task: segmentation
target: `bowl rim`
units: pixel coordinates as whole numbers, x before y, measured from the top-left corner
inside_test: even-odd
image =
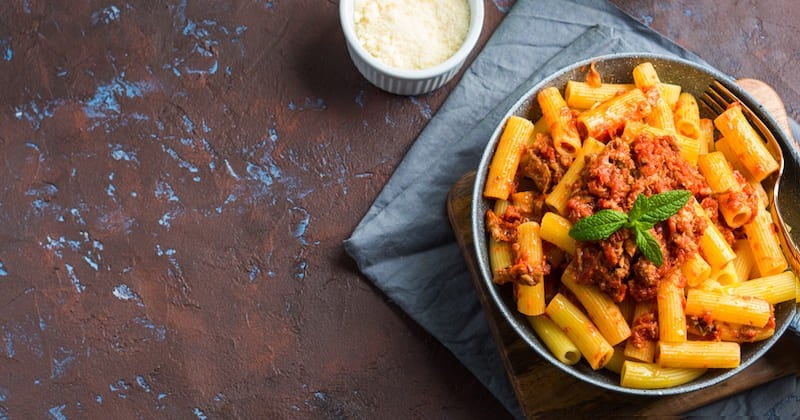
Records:
[[[773,336],[758,343],[763,343],[748,360],[742,362],[738,367],[729,369],[713,377],[704,379],[699,378],[685,384],[670,388],[650,389],[627,388],[590,377],[578,370],[557,360],[547,348],[540,344],[529,326],[522,322],[519,314],[505,304],[502,289],[493,283],[488,265],[488,252],[480,238],[485,238],[483,187],[489,163],[494,152],[505,122],[509,116],[519,114],[521,106],[530,101],[534,94],[566,74],[588,66],[594,62],[623,59],[668,61],[678,65],[688,66],[719,81],[757,114],[782,145],[791,144],[787,136],[767,110],[747,92],[736,84],[734,79],[708,65],[701,64],[671,55],[642,52],[627,52],[600,55],[578,61],[562,68],[544,78],[522,93],[499,120],[483,150],[473,186],[470,214],[471,233],[474,239],[472,246],[476,256],[480,280],[486,287],[490,296],[490,302],[501,314],[504,321],[509,323],[517,335],[540,356],[566,373],[580,380],[608,390],[632,395],[655,396],[675,395],[698,390],[720,383],[741,372],[764,355],[787,330],[791,322],[785,322],[776,328]],[[792,303],[789,310],[788,320],[792,319],[796,311],[796,306]]]
[[[351,49],[360,59],[385,75],[395,78],[407,80],[424,80],[436,77],[460,66],[466,59],[475,47],[481,35],[484,23],[484,2],[480,0],[467,0],[470,10],[470,22],[467,34],[459,49],[450,57],[438,65],[424,69],[410,70],[389,66],[370,54],[362,45],[355,32],[353,18],[355,0],[341,0],[339,4],[339,12],[340,22],[345,38]]]

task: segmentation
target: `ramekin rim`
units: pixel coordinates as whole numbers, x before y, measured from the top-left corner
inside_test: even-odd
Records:
[[[358,39],[353,26],[352,11],[354,0],[340,0],[339,7],[340,22],[346,40],[351,48],[360,59],[385,75],[393,78],[407,80],[423,80],[435,78],[460,66],[472,52],[478,41],[483,28],[484,20],[484,5],[482,0],[467,0],[470,7],[470,26],[464,41],[457,51],[445,61],[435,66],[423,69],[415,70],[401,69],[387,65],[367,52]]]

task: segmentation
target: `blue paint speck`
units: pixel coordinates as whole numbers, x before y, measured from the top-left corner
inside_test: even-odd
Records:
[[[13,58],[13,51],[8,40],[0,40],[0,57],[1,57],[6,61],[11,61]]]
[[[258,275],[261,271],[259,267],[255,265],[253,265],[250,269],[249,276],[249,280],[251,283],[254,282]]]
[[[58,352],[66,355],[62,359],[52,358],[51,372],[50,379],[61,378],[65,373],[70,364],[76,360],[75,354],[74,356],[71,351],[62,347]]]
[[[3,262],[0,262],[0,276],[4,277],[9,275],[8,274],[8,273]]]
[[[103,403],[103,399],[101,395],[97,395],[95,399],[95,400],[98,404],[102,404]]]
[[[155,196],[160,199],[165,200],[169,202],[180,202],[179,197],[175,193],[171,185],[164,181],[160,181],[156,184],[155,191]]]
[[[355,102],[360,108],[364,108],[365,104],[365,98],[366,94],[364,90],[360,90],[356,96],[355,98]]]
[[[156,255],[158,256],[162,256],[166,255],[168,256],[172,256],[176,255],[176,250],[171,248],[164,250],[162,249],[160,245],[156,244]]]
[[[432,110],[429,104],[420,102],[417,97],[411,97],[410,99],[413,104],[417,105],[418,108],[423,117],[427,120],[430,120],[432,117]]]
[[[296,272],[294,277],[299,280],[301,280],[305,279],[307,266],[308,266],[307,261],[303,260],[298,263],[298,265],[297,272]]]
[[[118,161],[122,161],[138,163],[138,159],[135,152],[129,151],[124,150],[122,144],[115,144],[113,145],[108,145],[111,149],[111,156],[114,160]]]
[[[205,420],[208,418],[207,417],[203,411],[196,407],[193,410],[193,412],[197,419],[201,420]]]
[[[652,23],[653,21],[653,17],[649,15],[643,15],[642,18],[644,25],[649,27]]]
[[[160,219],[158,220],[158,224],[163,227],[170,229],[171,227],[171,221],[175,219],[175,217],[178,213],[178,211],[170,211],[165,213],[164,213]]]
[[[67,270],[67,274],[77,293],[81,293],[85,290],[85,286],[81,284],[81,283],[75,273],[73,266],[69,264],[65,264],[66,270]]]
[[[137,317],[133,319],[134,322],[151,331],[154,336],[155,340],[159,342],[163,342],[166,338],[167,330],[165,326],[161,325],[157,325],[145,317]]]
[[[98,263],[88,256],[84,256],[83,258],[86,263],[92,268],[96,271],[98,271],[99,267]]]
[[[15,354],[15,352],[13,340],[12,335],[10,331],[5,331],[5,341],[6,355],[8,359],[14,358]]]
[[[310,220],[310,216],[309,212],[305,209],[300,207],[294,207],[290,209],[290,212],[299,215],[299,219],[292,233],[294,237],[298,239],[302,245],[307,245],[308,243],[305,237],[305,234],[309,224]]]
[[[132,301],[136,302],[138,306],[143,306],[143,303],[141,301],[141,297],[128,286],[125,284],[121,284],[116,286],[112,289],[112,294],[118,299],[124,301]]]
[[[61,412],[66,408],[66,404],[62,404],[58,406],[54,406],[49,409],[49,413],[51,417],[52,418],[56,420],[68,420],[68,418]]]
[[[182,119],[187,133],[192,133],[194,129],[194,124],[192,120],[186,115],[183,115]]]
[[[94,12],[91,17],[92,25],[96,25],[100,23],[108,24],[119,19],[121,11],[118,7],[112,5],[99,11]]]
[[[137,385],[138,385],[144,390],[148,393],[151,392],[151,388],[143,376],[137,374],[136,379]]]
[[[151,92],[156,89],[153,84],[144,81],[134,82],[126,80],[124,71],[121,74],[113,79],[108,83],[98,85],[94,95],[84,103],[83,109],[85,114],[92,119],[109,119],[118,117],[121,113],[121,106],[118,100],[124,97],[131,99],[143,97],[147,93]],[[98,124],[96,124],[89,129],[95,128]]]

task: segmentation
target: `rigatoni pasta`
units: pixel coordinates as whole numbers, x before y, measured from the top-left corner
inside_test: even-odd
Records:
[[[772,159],[739,109],[711,118],[701,116],[696,98],[678,85],[663,82],[651,62],[632,68],[631,83],[604,83],[598,78],[568,81],[564,92],[553,86],[538,91],[536,103],[542,115],[533,112],[528,122],[509,119],[497,145],[498,167],[517,167],[498,176],[489,172],[484,196],[496,200],[486,217],[492,271],[497,284],[511,283],[519,312],[526,314],[535,333],[562,363],[573,364],[581,357],[594,370],[604,367],[620,374],[621,386],[648,389],[674,386],[694,380],[709,369],[724,369],[739,366],[742,345],[771,337],[775,331],[774,305],[797,299],[797,278],[788,268],[769,213],[770,202],[759,182],[774,172]],[[522,146],[500,145],[505,141]]]

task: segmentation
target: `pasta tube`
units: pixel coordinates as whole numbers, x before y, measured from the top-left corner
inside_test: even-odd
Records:
[[[714,144],[714,131],[715,129],[712,120],[707,118],[701,118],[699,124],[699,130],[698,140],[701,145],[701,154],[705,154],[710,152],[715,151]]]
[[[695,139],[700,139],[701,129],[699,107],[696,98],[690,93],[686,92],[682,92],[678,98],[674,113],[674,120],[676,131],[680,134]],[[708,145],[705,138],[700,142]]]
[[[703,316],[709,314],[713,320],[762,327],[766,325],[772,315],[772,306],[764,299],[749,296],[727,295],[696,289],[689,289],[687,293],[685,311],[686,315]]]
[[[620,374],[621,372],[622,366],[626,359],[624,352],[624,346],[616,346],[612,355],[608,362],[605,364],[604,368],[615,373]]]
[[[736,257],[729,263],[733,265],[733,270],[735,271],[737,280],[743,281],[749,278],[755,264],[755,262],[749,242],[745,237],[736,241],[733,246]]]
[[[700,156],[698,160],[698,168],[706,179],[710,187],[714,193],[720,194],[719,199],[720,205],[719,210],[728,225],[733,228],[737,228],[750,221],[753,215],[751,207],[744,201],[736,197],[742,188],[734,174],[733,169],[722,152],[713,152],[708,154]]]
[[[785,272],[741,282],[724,288],[726,292],[733,295],[755,297],[765,300],[774,305],[782,302],[794,300],[796,298],[795,285],[795,274],[791,271],[785,271]]]
[[[529,316],[540,315],[545,311],[544,282],[542,277],[543,255],[541,240],[539,233],[540,227],[538,223],[534,222],[526,222],[518,226],[517,231],[517,241],[519,248],[517,255],[518,261],[528,267],[529,275],[533,277],[532,281],[532,285],[521,284],[515,283],[517,308],[522,313]]]
[[[748,239],[758,269],[759,275],[764,276],[778,273],[784,271],[788,268],[788,262],[782,251],[779,238],[774,226],[771,215],[766,209],[760,208],[751,222],[743,226],[745,234]]]
[[[694,200],[695,213],[706,219],[707,226],[703,233],[699,239],[699,247],[705,259],[713,269],[720,269],[737,256],[730,245],[714,223],[710,219],[704,209]]]
[[[572,225],[565,217],[553,212],[546,212],[543,216],[541,223],[540,233],[543,240],[553,244],[567,253],[574,256],[576,251],[576,241],[569,235],[569,231]]]
[[[769,323],[764,327],[755,327],[746,325],[720,322],[715,322],[715,328],[721,341],[726,341],[740,343],[761,341],[769,338],[773,336],[775,331],[775,327],[774,323]]]
[[[567,365],[575,365],[581,358],[581,353],[575,345],[563,331],[549,318],[544,314],[539,316],[529,316],[528,320],[537,335],[549,349],[556,359]]]
[[[681,342],[686,341],[686,321],[684,309],[684,293],[683,288],[679,287],[678,282],[681,275],[680,270],[675,270],[659,282],[657,288],[656,296],[658,316],[659,338],[662,341],[675,342]]]
[[[690,256],[683,264],[681,267],[682,272],[687,281],[687,284],[691,287],[697,287],[706,281],[709,277],[711,273],[711,267],[698,252]]]
[[[757,181],[761,181],[770,174],[778,170],[779,164],[770,153],[761,137],[746,119],[739,104],[733,104],[724,112],[714,119],[714,124],[729,144],[741,163],[753,177]]]
[[[673,387],[684,384],[696,379],[703,375],[708,370],[701,368],[669,368],[661,367],[656,364],[631,361],[625,361],[621,371],[621,386],[626,387],[640,389],[656,389]]]
[[[567,156],[574,156],[581,147],[581,138],[579,134],[573,114],[558,89],[554,87],[549,87],[541,90],[537,95],[537,100],[552,137],[554,147],[559,154]]]
[[[603,336],[597,328],[586,315],[563,295],[559,293],[547,304],[546,312],[549,318],[565,332],[570,339],[578,348],[593,370],[601,369],[608,361],[614,353],[614,349]]]
[[[520,161],[524,146],[533,130],[533,123],[525,118],[514,116],[510,116],[507,121],[490,164],[487,179],[484,190],[484,198],[507,199],[514,187],[514,178]]]
[[[585,157],[599,153],[606,145],[593,138],[587,138],[584,142],[581,149],[577,154],[573,162],[559,181],[550,193],[545,199],[545,203],[556,211],[559,215],[564,215],[566,211],[567,202],[572,192],[572,187],[574,183],[578,181],[581,173],[585,165]]]
[[[599,103],[604,102],[614,97],[629,91],[635,88],[635,84],[602,83],[598,86],[593,86],[586,82],[571,80],[567,82],[565,89],[565,99],[568,106],[575,109],[588,109]]]
[[[740,281],[739,277],[737,277],[736,267],[734,265],[732,261],[720,268],[712,270],[710,278],[715,281],[721,285],[727,285],[734,284]]]
[[[612,300],[610,296],[600,291],[597,286],[579,284],[575,276],[575,270],[571,264],[564,271],[561,278],[562,283],[572,292],[584,308],[589,316],[605,338],[612,346],[620,343],[626,339],[631,335],[631,330],[617,304]]]
[[[739,366],[741,353],[739,344],[734,342],[714,341],[688,341],[680,343],[672,343],[659,341],[656,363],[662,367],[681,368],[733,368]]]
[[[605,140],[623,128],[626,122],[640,120],[651,112],[651,106],[640,89],[634,89],[626,93],[615,97],[591,109],[581,112],[578,117],[578,127],[589,137],[593,137],[599,140]]]

